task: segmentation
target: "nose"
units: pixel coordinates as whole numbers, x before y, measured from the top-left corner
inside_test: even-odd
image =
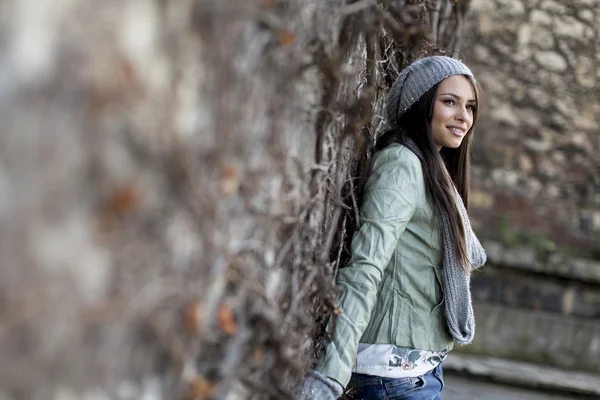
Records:
[[[456,111],[455,118],[459,121],[463,122],[467,122],[471,119],[470,118],[467,108],[465,106],[461,106],[457,108],[457,113]]]

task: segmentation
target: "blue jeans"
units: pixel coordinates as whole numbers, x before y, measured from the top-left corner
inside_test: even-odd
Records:
[[[388,378],[376,376],[353,373],[350,381],[347,386],[346,393],[342,399],[349,400],[441,400],[440,394],[444,386],[442,368],[441,363],[432,371],[422,376],[411,378]]]

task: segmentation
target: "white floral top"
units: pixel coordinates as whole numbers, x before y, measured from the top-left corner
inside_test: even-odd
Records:
[[[359,343],[356,363],[352,371],[356,373],[379,376],[390,378],[415,377],[423,375],[432,370],[442,362],[448,354],[447,350],[439,351],[420,350],[408,347],[399,347],[389,344],[365,344]]]

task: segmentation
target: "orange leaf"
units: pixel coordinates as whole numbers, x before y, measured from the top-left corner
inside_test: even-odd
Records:
[[[239,169],[233,165],[229,165],[224,168],[221,183],[221,188],[224,194],[229,195],[233,195],[238,191],[240,182],[239,177]]]
[[[141,203],[141,196],[137,187],[131,186],[124,186],[116,189],[109,197],[107,206],[110,211],[115,214],[122,215],[128,214],[138,209]]]
[[[200,309],[200,305],[197,303],[189,303],[185,308],[183,314],[183,318],[184,326],[191,332],[197,332],[199,328]]]
[[[215,385],[202,376],[197,376],[193,378],[193,379],[190,385],[188,396],[191,399],[204,399],[213,394],[215,389]]]
[[[294,42],[295,38],[293,33],[291,31],[287,30],[283,30],[279,32],[279,41],[281,45],[286,46],[290,45]]]
[[[221,330],[222,330],[229,335],[233,335],[237,330],[237,325],[234,319],[234,315],[232,310],[230,306],[226,304],[222,304],[218,311],[218,324]]]

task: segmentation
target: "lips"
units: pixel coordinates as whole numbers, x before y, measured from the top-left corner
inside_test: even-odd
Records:
[[[461,137],[466,133],[466,129],[459,127],[454,126],[450,126],[446,128],[448,128],[450,132],[456,136]]]

